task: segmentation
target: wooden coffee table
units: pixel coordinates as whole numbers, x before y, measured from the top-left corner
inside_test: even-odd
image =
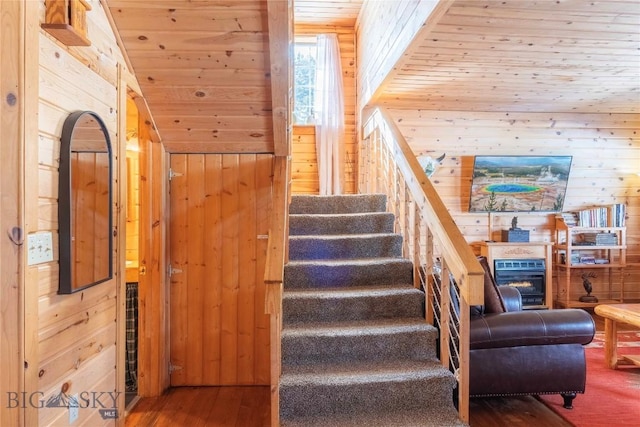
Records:
[[[603,304],[595,306],[594,312],[605,319],[605,363],[609,368],[616,369],[619,364],[634,364],[640,367],[640,356],[622,356],[618,357],[617,350],[617,323],[621,322],[640,327],[640,304]]]

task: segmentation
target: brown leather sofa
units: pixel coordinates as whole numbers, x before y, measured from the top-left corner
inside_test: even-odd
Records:
[[[473,307],[470,330],[470,397],[491,396],[561,394],[564,399],[564,407],[570,409],[577,393],[584,393],[586,376],[586,360],[583,346],[593,340],[595,327],[592,317],[582,309],[537,310],[522,310],[520,293],[515,288],[507,286],[497,286],[491,274],[486,258],[478,257],[485,270],[485,305]]]

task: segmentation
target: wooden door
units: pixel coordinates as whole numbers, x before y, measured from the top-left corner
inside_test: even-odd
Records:
[[[170,162],[173,176],[170,182],[170,270],[170,317],[171,385],[269,385],[269,321],[264,312],[264,285],[263,278],[266,254],[272,173],[272,156],[249,154],[172,154]]]

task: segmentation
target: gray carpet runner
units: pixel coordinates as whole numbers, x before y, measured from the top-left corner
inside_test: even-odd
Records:
[[[354,427],[358,426],[397,427],[464,426],[453,404],[454,379],[452,374],[441,366],[435,355],[437,330],[424,322],[423,314],[424,294],[412,287],[412,264],[402,257],[402,237],[394,233],[394,216],[386,211],[386,200],[384,195],[350,195],[346,196],[293,196],[290,207],[290,261],[285,267],[285,289],[283,301],[282,372],[280,387],[280,414],[282,427]]]

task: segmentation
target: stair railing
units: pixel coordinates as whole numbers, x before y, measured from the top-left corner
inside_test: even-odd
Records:
[[[282,320],[282,305],[284,274],[284,266],[288,259],[288,213],[290,186],[290,158],[286,156],[275,156],[274,159],[271,216],[267,247],[266,262],[264,277],[265,287],[265,312],[270,318],[270,382],[271,404],[271,426],[279,427],[279,383],[281,371],[281,342]]]
[[[452,370],[458,383],[458,410],[462,420],[469,423],[469,306],[483,304],[483,287],[484,273],[473,252],[428,178],[408,144],[388,114],[382,108],[373,108],[364,113],[363,139],[360,144],[360,162],[359,193],[383,193],[387,195],[389,209],[396,215],[396,230],[404,236],[403,256],[412,261],[414,266],[414,285],[425,291],[426,305],[426,320],[440,329],[439,355],[442,365]]]

